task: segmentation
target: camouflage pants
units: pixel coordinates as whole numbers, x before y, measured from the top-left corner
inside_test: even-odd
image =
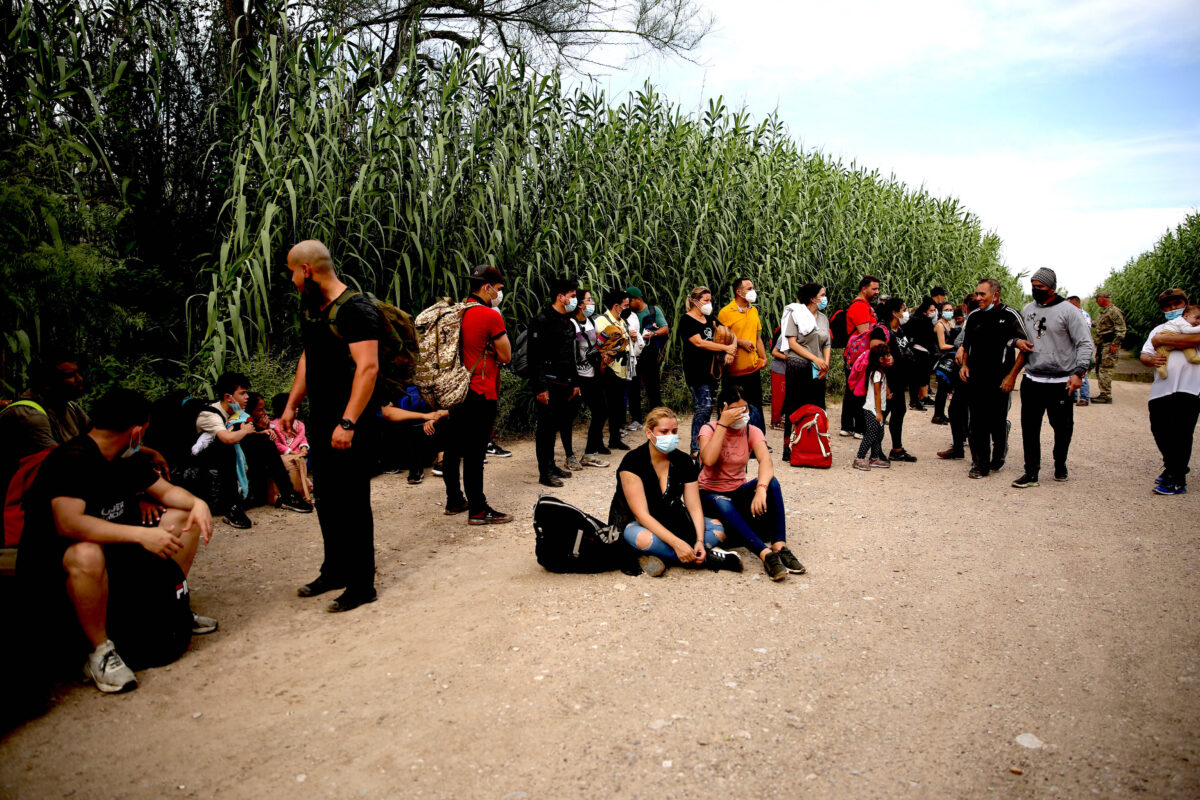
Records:
[[[1112,374],[1118,359],[1119,353],[1109,353],[1110,343],[1098,343],[1096,346],[1097,372],[1100,388],[1098,397],[1111,397],[1111,390]]]

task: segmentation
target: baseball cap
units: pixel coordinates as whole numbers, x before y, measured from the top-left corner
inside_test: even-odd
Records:
[[[643,293],[639,288],[633,287],[628,287],[625,291],[627,296],[632,299],[635,298],[643,298]]]
[[[1183,290],[1176,288],[1172,288],[1163,292],[1156,297],[1157,302],[1160,307],[1172,301],[1181,300],[1186,304],[1188,301],[1188,296]]]
[[[495,267],[488,265],[479,265],[473,270],[470,276],[471,279],[482,281],[485,283],[504,283],[504,277],[500,270]]]
[[[1100,291],[1095,293],[1094,297],[1099,298],[1103,297],[1106,298],[1111,299],[1111,292],[1107,291]]]

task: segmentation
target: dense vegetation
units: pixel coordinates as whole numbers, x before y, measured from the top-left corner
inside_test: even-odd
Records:
[[[331,32],[298,32],[280,15],[266,33],[235,42],[193,2],[10,2],[0,52],[5,103],[0,115],[3,233],[3,379],[9,390],[19,385],[29,357],[58,344],[89,353],[105,375],[128,375],[146,387],[199,383],[233,363],[278,377],[295,351],[295,295],[282,273],[288,244],[311,235],[329,243],[345,279],[411,310],[442,294],[462,295],[470,266],[492,262],[510,276],[503,310],[518,330],[539,305],[548,278],[570,274],[594,289],[633,284],[648,287],[673,322],[683,310],[680,298],[692,285],[707,284],[724,303],[735,274],[755,278],[765,319],[772,320],[802,281],[817,280],[829,286],[835,308],[849,301],[862,273],[879,274],[886,290],[915,301],[936,281],[958,296],[984,275],[996,275],[1018,296],[1016,280],[998,261],[1000,240],[957,203],[799,147],[781,122],[711,101],[703,114],[688,115],[649,86],[614,103],[597,91],[566,90],[557,74],[537,75],[519,57],[497,61],[467,48],[434,65],[415,51],[383,81],[377,54]]]
[[[1113,271],[1098,290],[1111,291],[1114,304],[1124,312],[1129,330],[1126,346],[1136,352],[1152,328],[1164,321],[1155,299],[1158,294],[1168,288],[1180,288],[1187,292],[1191,302],[1200,302],[1200,213],[1191,213],[1172,231],[1168,230],[1153,249],[1131,259],[1122,269]]]

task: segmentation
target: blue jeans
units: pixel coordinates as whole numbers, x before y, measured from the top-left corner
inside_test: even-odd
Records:
[[[699,450],[698,438],[701,428],[710,421],[713,409],[714,395],[716,387],[709,384],[702,384],[697,386],[689,386],[694,402],[694,414],[692,423],[690,452],[694,453]]]
[[[1082,379],[1081,387],[1076,391],[1074,400],[1077,402],[1081,401],[1090,402],[1090,387],[1087,375],[1085,374]]]
[[[773,477],[768,485],[766,510],[761,516],[754,516],[751,512],[751,506],[757,486],[757,479],[751,480],[732,492],[714,492],[701,490],[701,497],[705,512],[715,515],[734,536],[742,540],[750,550],[757,555],[770,546],[764,540],[772,542],[786,542],[786,521],[781,488],[777,479]]]
[[[644,549],[637,546],[638,535],[647,529],[636,521],[628,524],[625,528],[623,534],[625,540],[637,553],[657,556],[668,564],[678,564],[679,560],[673,548],[653,534],[650,546]],[[718,520],[705,517],[704,544],[710,548],[718,545],[723,541],[718,534],[723,534],[723,528]]]

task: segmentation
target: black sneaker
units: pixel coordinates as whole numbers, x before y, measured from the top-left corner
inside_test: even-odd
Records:
[[[377,592],[373,587],[368,590],[348,590],[328,604],[327,610],[332,613],[337,613],[352,610],[362,605],[373,602],[377,599]]]
[[[552,474],[548,474],[540,476],[539,481],[540,484],[551,488],[560,488],[564,486],[564,482],[556,475]]]
[[[772,552],[767,555],[763,561],[763,566],[769,577],[773,581],[779,581],[783,579],[787,576],[789,571],[783,563],[778,553]]]
[[[713,571],[725,570],[736,572],[742,572],[743,566],[740,558],[735,552],[715,547],[707,549],[704,566]]]
[[[1011,483],[1012,488],[1030,488],[1039,487],[1038,476],[1030,473],[1025,473]]]
[[[616,442],[609,442],[608,447],[614,450],[628,450],[631,448],[622,441]]]
[[[411,485],[416,485],[423,482],[423,469],[413,469],[408,472],[407,483]]]
[[[929,409],[923,404],[911,404],[911,402],[908,406],[910,410],[921,412],[925,412]]]
[[[469,505],[466,499],[462,499],[461,501],[454,502],[448,501],[444,509],[444,515],[454,515],[465,512],[469,510]]]
[[[973,479],[977,479],[985,477],[989,474],[987,470],[981,470],[976,466],[972,466],[968,474],[968,478]]]
[[[597,454],[604,455],[611,455],[611,451],[608,447],[601,445],[596,451]]]
[[[297,493],[293,492],[281,496],[278,507],[299,513],[311,513],[313,510],[313,506]]]
[[[569,471],[559,467],[557,465],[553,465],[551,469],[551,474],[561,479],[568,479],[572,477],[572,473]]]
[[[937,452],[937,457],[940,459],[952,460],[965,459],[965,451],[956,449],[952,447],[946,450]]]
[[[1005,460],[1001,459],[1002,460],[996,460],[991,463],[989,467],[989,472],[997,472],[1005,465]]]
[[[891,450],[888,456],[888,460],[894,462],[898,461],[912,463],[917,462],[918,458],[910,454],[904,449],[898,450]]]
[[[438,460],[433,463],[431,470],[433,475],[437,477],[443,477],[443,464],[441,460]]]
[[[240,507],[232,506],[223,517],[224,522],[237,529],[247,529],[252,526],[252,522]]]
[[[807,570],[786,545],[776,552],[782,563],[788,572],[795,574],[804,574]]]
[[[486,456],[491,456],[499,458],[507,458],[512,456],[512,451],[503,448],[493,441],[491,441],[487,446],[485,453]]]
[[[1064,466],[1056,466],[1054,472],[1054,480],[1060,482],[1065,482],[1069,480],[1068,469]]]
[[[502,524],[511,522],[513,518],[509,515],[498,511],[487,506],[482,512],[471,513],[468,521],[470,525],[479,525]]]
[[[334,583],[320,576],[311,582],[300,587],[297,591],[298,596],[303,597],[313,597],[331,591],[345,588],[343,584]]]

